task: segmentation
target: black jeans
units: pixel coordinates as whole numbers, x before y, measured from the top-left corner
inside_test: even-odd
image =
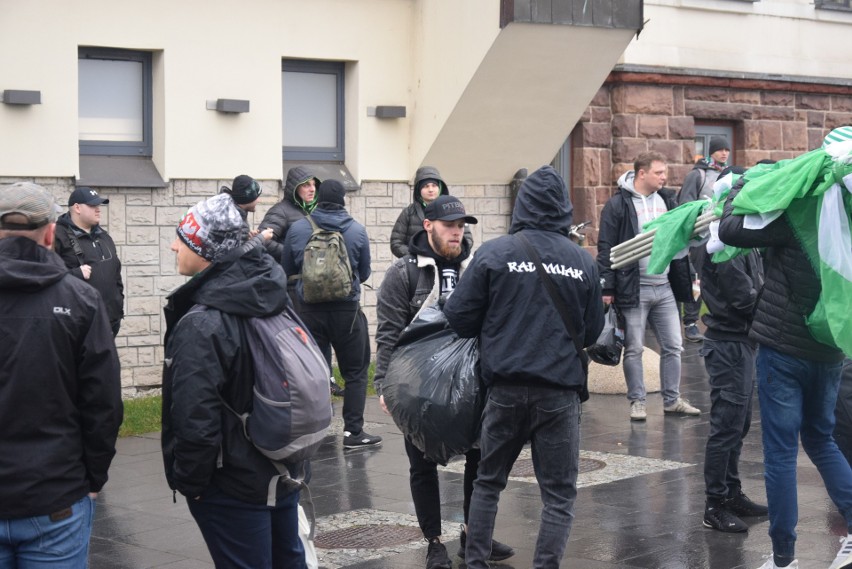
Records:
[[[705,338],[701,351],[708,374],[711,392],[710,431],[706,447],[704,468],[705,490],[708,499],[723,500],[741,488],[738,467],[743,441],[750,429],[755,381],[755,349],[743,342],[716,340]]]
[[[359,307],[353,310],[319,311],[302,310],[299,314],[313,336],[323,354],[329,359],[332,347],[336,355],[339,369],[345,383],[343,410],[344,430],[354,434],[361,433],[363,426],[363,416],[366,400],[367,379],[370,360],[370,349],[369,332],[366,317]]]
[[[441,504],[437,463],[425,458],[422,452],[405,437],[405,449],[409,459],[410,488],[418,522],[425,538],[430,539],[441,535]],[[473,492],[473,486],[480,460],[480,449],[472,449],[465,453],[466,458],[463,483],[463,512],[465,524],[467,523],[471,497]]]
[[[564,554],[574,516],[574,503],[577,493],[576,482],[578,473],[581,408],[578,393],[571,390],[542,386],[498,385],[490,389],[483,416],[481,447],[482,456],[472,499],[466,546],[466,561],[468,569],[487,569],[500,493],[505,488],[513,465],[527,441],[531,442],[532,459],[543,505],[533,564],[538,569],[557,569]]]

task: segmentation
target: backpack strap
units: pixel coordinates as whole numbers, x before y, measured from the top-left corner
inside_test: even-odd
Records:
[[[78,240],[73,233],[73,229],[65,228],[66,234],[68,238],[70,244],[81,266],[86,264],[83,252]]]

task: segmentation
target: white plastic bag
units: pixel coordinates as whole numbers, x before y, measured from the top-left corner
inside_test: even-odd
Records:
[[[315,545],[313,541],[309,539],[311,526],[303,508],[300,504],[298,507],[298,524],[299,536],[302,542],[305,552],[306,565],[308,569],[318,569],[319,567],[317,554]]]

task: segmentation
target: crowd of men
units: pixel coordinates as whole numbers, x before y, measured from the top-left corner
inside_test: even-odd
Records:
[[[680,395],[682,341],[698,341],[709,378],[710,426],[705,458],[706,503],[702,525],[725,533],[749,530],[743,518],[769,515],[773,554],[760,569],[799,566],[795,558],[795,466],[799,437],[852,531],[852,470],[832,437],[843,352],[813,339],[804,323],[819,295],[819,280],[783,216],[761,230],[747,229],[730,204],[744,183],[743,170],[729,165],[730,143],[714,136],[707,155],[688,176],[679,195],[666,187],[667,158],[654,152],[639,155],[600,214],[597,260],[569,238],[573,209],[565,182],[552,167],[541,167],[523,181],[514,204],[509,234],[481,244],[474,255],[470,226],[479,222],[449,190],[437,168],[426,166],[415,172],[412,203],[403,209],[392,231],[391,250],[398,259],[389,267],[377,295],[377,362],[374,382],[382,408],[388,413],[382,389],[399,335],[427,308],[439,306],[458,337],[479,338],[481,381],[486,390],[479,443],[465,453],[463,520],[459,556],[473,569],[511,557],[515,549],[493,539],[499,498],[520,451],[530,442],[542,499],[541,522],[533,562],[536,568],[559,568],[571,529],[579,463],[581,403],[588,397],[586,347],[598,340],[607,304],[624,316],[625,330],[623,366],[630,422],[647,420],[643,359],[646,326],[659,340],[662,407],[664,415],[700,416],[701,411]],[[321,180],[306,166],[289,171],[282,201],[271,208],[256,229],[247,222],[264,188],[247,174],[190,208],[177,224],[172,248],[180,274],[191,278],[169,296],[166,312],[162,445],[169,487],[183,495],[217,567],[307,568],[298,526],[299,489],[275,479],[281,472],[246,439],[241,421],[226,409],[250,410],[255,368],[243,331],[246,319],[279,314],[293,306],[331,366],[333,354],[345,385],[329,387],[343,396],[344,448],[375,447],[383,440],[363,430],[370,350],[367,318],[361,308],[361,287],[371,275],[371,248],[366,229],[346,211],[346,190],[339,180]],[[33,183],[15,183],[0,190],[0,348],[4,364],[0,377],[0,523],[0,567],[85,567],[96,496],[105,483],[122,415],[119,368],[114,339],[123,318],[124,291],[115,243],[100,225],[100,207],[110,202],[91,188],[76,187],[62,216],[50,193]],[[716,180],[739,175],[718,229],[724,243],[753,249],[747,254],[717,265],[701,242],[659,274],[649,273],[647,257],[616,271],[610,261],[610,250],[642,233],[644,225],[685,202],[709,197]],[[426,569],[452,569],[441,535],[441,505],[437,466],[406,436],[412,501],[427,546]],[[340,232],[351,270],[351,287],[342,297],[329,301],[310,301],[303,278],[306,246],[318,229]],[[739,453],[750,430],[755,385],[759,386],[768,508],[746,497],[738,473]],[[831,569],[852,567],[852,537],[847,537]],[[706,305],[703,335],[697,328],[701,298]],[[37,409],[23,418],[15,409]],[[693,293],[700,277],[701,297]]]

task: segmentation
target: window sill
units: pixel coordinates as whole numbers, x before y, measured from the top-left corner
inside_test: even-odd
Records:
[[[80,155],[80,177],[77,181],[77,185],[93,187],[110,187],[114,188],[129,187],[164,187],[168,185],[160,175],[150,158],[146,157],[115,156]]]

